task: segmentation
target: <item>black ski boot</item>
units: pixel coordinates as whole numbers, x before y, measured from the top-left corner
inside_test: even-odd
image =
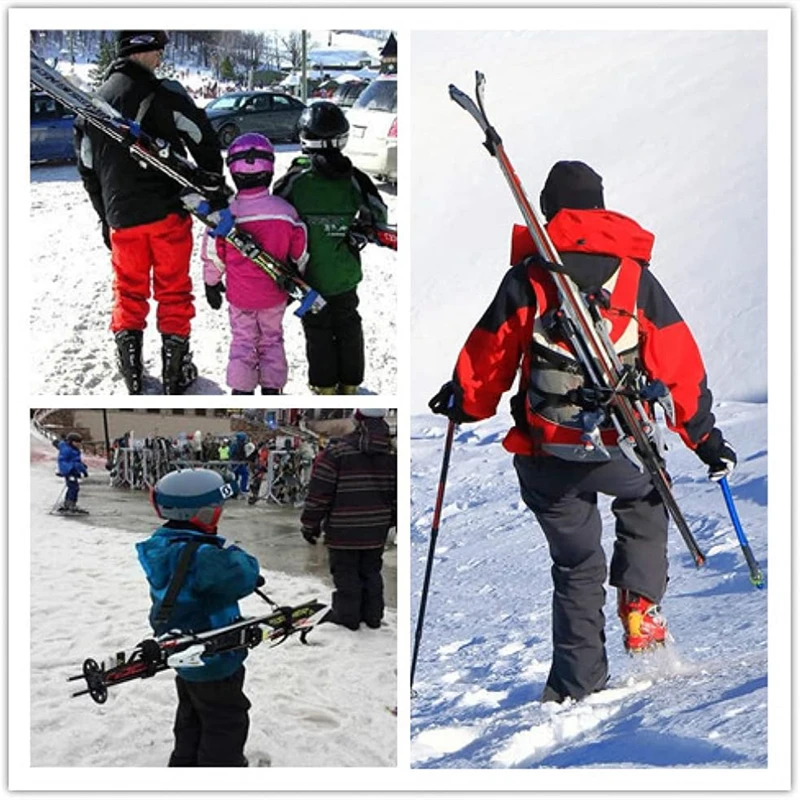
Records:
[[[261,387],[261,395],[279,395],[283,393],[280,389],[267,387]]]
[[[231,395],[252,395],[255,393],[252,391],[247,391],[235,389],[232,389]]]
[[[183,337],[172,334],[162,334],[162,372],[163,394],[168,395],[181,395],[199,375],[196,366],[192,363],[188,337]]]
[[[142,375],[143,371],[142,356],[142,346],[143,332],[139,330],[123,330],[115,333],[119,368],[125,381],[129,394],[134,395],[141,395],[143,391],[143,384]]]

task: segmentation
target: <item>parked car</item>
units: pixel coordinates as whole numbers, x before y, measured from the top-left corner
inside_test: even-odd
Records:
[[[352,106],[356,100],[369,84],[369,81],[349,81],[337,87],[332,96],[331,101],[343,108],[348,108]]]
[[[261,133],[272,140],[299,141],[297,122],[306,105],[299,100],[281,93],[261,91],[233,92],[224,94],[207,105],[205,110],[210,122],[218,134],[223,148],[227,148],[238,135],[249,132]]]
[[[43,92],[30,92],[30,162],[76,160],[73,145],[73,129],[75,114]]]
[[[376,79],[361,93],[347,113],[350,128],[348,142],[344,152],[359,169],[387,182],[396,183],[397,177],[397,75],[387,75]]]

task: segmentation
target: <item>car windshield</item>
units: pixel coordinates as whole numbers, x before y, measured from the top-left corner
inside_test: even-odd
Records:
[[[353,109],[360,109],[375,110],[396,113],[397,107],[397,80],[376,80],[371,83],[359,96],[353,105]]]
[[[206,106],[207,110],[227,110],[239,108],[248,98],[246,95],[224,95],[213,101]]]

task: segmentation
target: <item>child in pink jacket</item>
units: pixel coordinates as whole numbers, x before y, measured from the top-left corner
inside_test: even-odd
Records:
[[[254,394],[255,388],[260,385],[262,394],[280,394],[286,383],[288,371],[284,347],[282,321],[288,295],[271,278],[223,239],[205,235],[201,252],[207,301],[214,310],[221,308],[223,290],[227,293],[232,337],[227,372],[227,383],[234,394]],[[291,260],[302,265],[306,259],[307,232],[294,207],[283,199],[270,194],[269,187],[273,176],[274,148],[268,139],[260,134],[248,133],[238,137],[230,146],[226,160],[238,193],[229,205],[238,227],[252,236],[265,251],[284,263]],[[221,279],[224,273],[227,277],[227,290]]]

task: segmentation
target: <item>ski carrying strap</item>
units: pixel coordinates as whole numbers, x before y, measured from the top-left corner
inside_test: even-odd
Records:
[[[185,581],[191,561],[201,542],[193,540],[186,543],[177,564],[175,572],[153,620],[154,629],[165,627],[170,619],[177,597]]]

